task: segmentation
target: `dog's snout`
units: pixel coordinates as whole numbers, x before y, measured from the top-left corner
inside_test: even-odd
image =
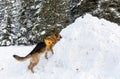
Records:
[[[62,38],[62,36],[59,37]]]

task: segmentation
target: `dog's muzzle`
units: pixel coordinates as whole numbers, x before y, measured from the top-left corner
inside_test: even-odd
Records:
[[[62,38],[62,36],[59,37]]]

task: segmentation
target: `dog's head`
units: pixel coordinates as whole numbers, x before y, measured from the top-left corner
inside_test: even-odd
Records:
[[[44,40],[47,46],[48,45],[49,46],[50,45],[54,46],[62,37],[59,33],[56,33],[52,35],[45,38]]]
[[[57,40],[58,41],[63,37],[59,34],[61,33],[55,33],[55,36]]]

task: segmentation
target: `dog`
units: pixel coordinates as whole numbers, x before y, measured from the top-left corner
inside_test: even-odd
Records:
[[[14,58],[19,61],[24,61],[28,59],[30,59],[30,63],[28,67],[29,71],[30,69],[32,73],[34,73],[34,69],[33,69],[39,62],[39,61],[41,54],[45,53],[45,58],[48,59],[47,54],[48,50],[49,51],[53,52],[51,53],[54,54],[53,47],[59,40],[60,42],[61,37],[62,38],[60,34],[58,33],[56,33],[52,35],[45,38],[43,42],[39,42],[35,47],[29,54],[24,57],[21,57],[17,55],[13,55]]]

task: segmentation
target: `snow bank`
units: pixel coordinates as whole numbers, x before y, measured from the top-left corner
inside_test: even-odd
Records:
[[[83,17],[85,18],[78,18],[74,23],[70,25],[61,32],[63,38],[59,44],[55,48],[57,56],[55,56],[56,58],[54,59],[60,59],[57,62],[61,61],[63,66],[72,71],[74,71],[71,73],[76,75],[73,77],[68,78],[71,79],[119,79],[120,77],[120,72],[119,74],[120,66],[120,28],[117,24],[109,22],[103,19],[99,19],[88,14]],[[61,49],[62,47],[62,51]]]
[[[120,68],[120,27],[116,24],[107,21],[103,19],[99,19],[90,15],[91,14],[86,14],[83,19],[82,17],[78,18],[74,23],[70,25],[66,28],[61,31],[61,34],[63,38],[60,40],[60,42],[55,45],[54,50],[55,54],[53,55],[52,56],[50,52],[49,55],[49,60],[46,60],[43,54],[40,59],[40,63],[37,65],[35,69],[36,73],[34,74],[27,70],[27,67],[29,63],[29,60],[25,62],[21,63],[22,62],[17,62],[12,56],[13,54],[17,54],[23,56],[30,52],[34,47],[35,46],[31,46],[25,47],[26,46],[17,47],[19,46],[7,47],[1,47],[0,50],[1,51],[0,56],[0,79],[119,79],[120,77],[120,72],[119,74]]]

